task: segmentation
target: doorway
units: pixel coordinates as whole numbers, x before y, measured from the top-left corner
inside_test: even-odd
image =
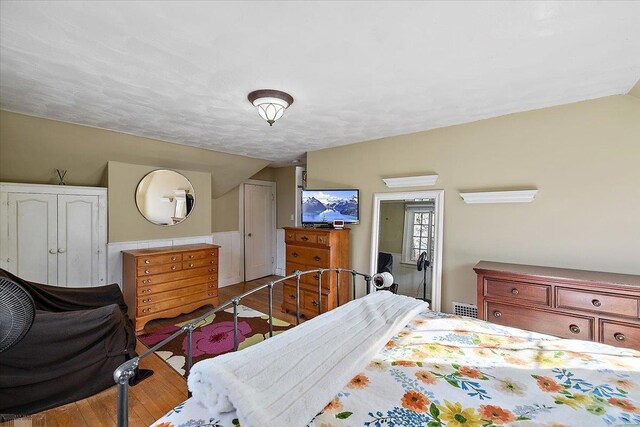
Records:
[[[275,273],[275,182],[251,180],[242,184],[241,209],[244,250],[244,272],[245,282],[274,274]]]
[[[428,300],[432,309],[439,312],[441,299],[442,245],[443,227],[443,206],[444,190],[432,191],[393,193],[378,193],[374,195],[373,228],[372,237],[371,272],[376,273],[386,271],[391,273],[398,286],[398,293],[409,296]]]

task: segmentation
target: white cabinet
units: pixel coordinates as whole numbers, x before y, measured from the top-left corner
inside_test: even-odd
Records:
[[[106,274],[106,245],[107,213],[106,200],[107,190],[102,188],[0,183],[0,266],[5,269],[27,280],[53,285],[69,287],[84,287],[104,285]]]

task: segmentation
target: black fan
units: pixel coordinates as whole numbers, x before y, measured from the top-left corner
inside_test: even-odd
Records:
[[[4,277],[0,277],[0,353],[8,349],[20,341],[28,332],[33,324],[35,313],[35,305],[32,297],[22,286],[9,279]]]

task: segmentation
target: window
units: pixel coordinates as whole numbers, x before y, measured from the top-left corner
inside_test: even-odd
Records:
[[[402,263],[415,264],[419,256],[423,252],[427,252],[427,260],[433,261],[435,227],[434,220],[434,207],[432,204],[412,205],[407,204],[405,208],[405,214],[403,244]]]

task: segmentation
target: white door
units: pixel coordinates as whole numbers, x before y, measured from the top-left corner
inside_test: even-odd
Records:
[[[9,271],[26,280],[53,285],[57,285],[57,196],[52,194],[9,193],[7,197],[8,205],[7,223],[8,227],[7,244],[8,254],[7,265]]]
[[[100,285],[99,258],[100,254],[99,223],[99,197],[86,195],[58,195],[58,285],[70,287],[87,287]]]
[[[270,185],[244,184],[244,228],[245,240],[245,280],[252,280],[273,274],[274,270],[274,261],[273,246],[275,229],[273,208],[275,195]]]

